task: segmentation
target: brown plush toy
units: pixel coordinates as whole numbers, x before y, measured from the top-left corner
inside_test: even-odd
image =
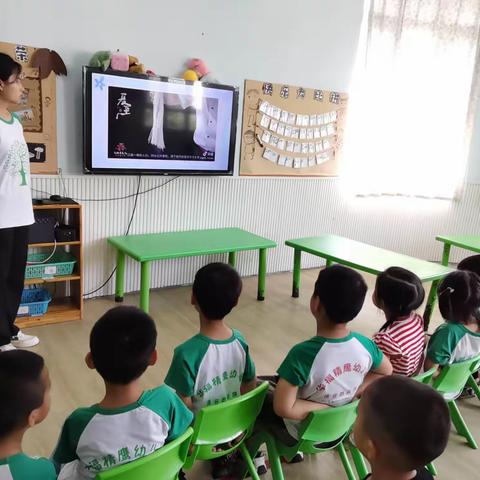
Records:
[[[139,63],[139,59],[137,57],[129,55],[128,57],[129,59],[129,72],[134,73],[145,74],[145,68],[143,64]]]

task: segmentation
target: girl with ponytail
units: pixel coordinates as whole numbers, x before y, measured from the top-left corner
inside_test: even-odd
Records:
[[[480,303],[480,277],[474,272],[463,270],[457,270],[446,276],[438,288],[438,295],[440,312],[446,322],[438,328],[432,336],[429,343],[425,365],[426,370],[438,365],[443,366],[472,358],[480,354],[480,328],[479,323],[480,317],[479,313]]]
[[[386,320],[378,333],[374,335],[373,339],[376,344],[391,361],[394,373],[409,376],[415,374],[421,365],[423,352],[425,344],[425,337],[422,317],[414,311],[423,303],[425,295],[424,289],[420,280],[415,274],[401,267],[391,267],[378,275],[373,296],[373,303],[384,312]]]

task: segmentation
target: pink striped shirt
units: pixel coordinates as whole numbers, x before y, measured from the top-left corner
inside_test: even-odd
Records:
[[[425,344],[425,336],[422,317],[416,313],[412,313],[408,318],[402,320],[396,321],[388,327],[374,335],[373,340],[382,351],[390,360],[392,364],[394,373],[409,376],[414,375],[420,365]]]

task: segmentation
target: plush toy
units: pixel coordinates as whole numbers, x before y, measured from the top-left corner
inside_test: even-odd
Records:
[[[218,83],[218,81],[212,77],[206,64],[203,60],[197,58],[193,58],[187,62],[187,67],[188,69],[184,72],[183,77],[186,80],[197,81],[197,80],[214,83]]]
[[[89,65],[89,66],[94,67],[98,67],[102,68],[103,71],[107,70],[110,66],[112,56],[112,52],[110,51],[99,51],[94,54],[90,60]]]
[[[198,81],[199,79],[198,75],[197,74],[194,70],[190,69],[188,69],[184,72],[183,77],[183,79],[189,81]]]
[[[109,68],[120,71],[127,71],[133,73],[146,74],[144,65],[140,63],[137,57],[121,53],[117,50],[114,54],[110,51],[99,51],[94,54],[88,64],[93,67],[101,67],[104,71]],[[153,74],[153,72],[149,71]]]
[[[130,65],[129,60],[129,56],[118,51],[117,51],[112,54],[110,66],[113,70],[122,71],[128,71]]]
[[[129,66],[128,71],[132,73],[146,74],[144,65],[140,63],[138,58],[134,56],[128,56]]]

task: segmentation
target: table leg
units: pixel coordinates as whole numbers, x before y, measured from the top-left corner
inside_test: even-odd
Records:
[[[445,243],[444,246],[442,258],[442,265],[447,266],[448,266],[449,261],[449,257],[451,246],[451,244]]]
[[[229,252],[228,255],[228,261],[229,265],[235,268],[236,264],[236,252]]]
[[[257,300],[262,301],[265,299],[265,291],[266,269],[266,255],[267,249],[259,249],[259,262],[258,283],[258,287]]]
[[[424,331],[428,331],[431,315],[433,311],[435,304],[437,296],[437,288],[440,280],[436,280],[432,282],[426,306],[423,317],[424,319]]]
[[[123,302],[124,292],[125,265],[125,254],[123,251],[117,250],[117,261],[115,283],[115,302]]]
[[[140,299],[140,307],[144,312],[149,313],[149,300],[150,278],[150,262],[141,262],[141,276]]]
[[[294,261],[293,278],[292,297],[297,298],[299,297],[300,280],[301,266],[301,250],[295,248],[294,253]]]

